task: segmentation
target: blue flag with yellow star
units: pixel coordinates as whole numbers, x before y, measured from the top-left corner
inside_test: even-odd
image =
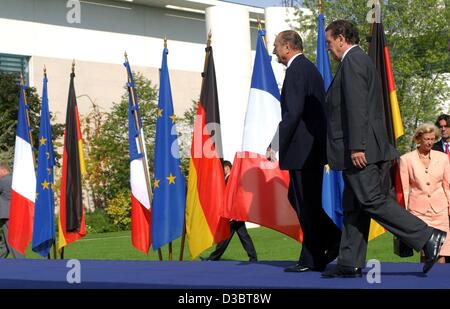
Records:
[[[53,189],[54,177],[53,171],[55,163],[52,140],[52,136],[50,122],[50,116],[48,104],[47,87],[47,76],[44,74],[41,114],[40,121],[39,142],[36,180],[36,195],[33,230],[32,250],[42,256],[47,256],[54,241],[55,237],[54,208],[54,193]]]
[[[334,223],[337,226],[342,230],[343,224],[343,217],[342,202],[344,183],[342,175],[342,171],[335,171],[331,169],[326,165],[323,172],[322,201],[322,205],[324,210]],[[327,51],[324,26],[324,15],[320,14],[318,18],[317,56],[316,66],[321,74],[324,81],[325,91],[327,91],[332,79],[331,67]]]
[[[162,58],[162,63],[160,71],[160,77],[158,107],[158,117],[156,125],[156,134],[154,164],[153,192],[152,211],[152,245],[154,250],[158,249],[182,235],[184,225],[184,221],[186,188],[185,179],[180,167],[179,150],[176,126],[176,117],[174,113],[167,59],[168,50],[164,47]]]

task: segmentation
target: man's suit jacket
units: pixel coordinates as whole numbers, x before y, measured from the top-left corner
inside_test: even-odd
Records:
[[[281,101],[282,119],[278,127],[279,141],[280,167],[284,170],[307,169],[321,169],[326,162],[326,122],[324,106],[325,95],[323,83],[323,79],[314,64],[303,55],[298,55],[287,69],[281,93]]]
[[[5,176],[0,178],[0,219],[8,219],[9,217],[10,203],[10,199],[12,180],[12,176],[13,175],[9,174]]]
[[[432,147],[432,149],[437,151],[444,152],[443,143],[441,139],[440,141],[436,142]]]
[[[333,170],[344,170],[352,167],[351,156],[351,150],[363,150],[368,164],[392,160],[398,156],[396,150],[388,141],[385,120],[381,84],[373,62],[360,47],[356,46],[349,50],[341,64],[328,90],[326,98],[327,105],[328,126],[327,147],[328,163]]]
[[[427,170],[424,165],[420,160],[418,152],[415,150],[400,157],[400,173],[406,207],[410,210],[424,214],[431,208],[437,213],[445,211],[444,215],[448,215],[450,210],[450,190],[449,186],[450,178],[450,162],[446,154],[438,151],[431,150],[430,156],[431,160]]]

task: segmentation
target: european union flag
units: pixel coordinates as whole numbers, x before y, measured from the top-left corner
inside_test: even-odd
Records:
[[[324,168],[323,176],[322,199],[322,205],[326,213],[341,230],[343,226],[343,221],[342,200],[344,184],[341,171],[335,171],[330,169],[327,164]],[[332,79],[331,68],[327,50],[324,27],[324,15],[320,14],[318,18],[318,23],[317,56],[316,65],[324,81],[325,91],[327,91]]]
[[[36,190],[36,195],[32,244],[32,250],[42,256],[47,256],[55,239],[54,208],[54,193],[53,189],[54,181],[54,169],[55,161],[53,149],[47,91],[47,77],[45,73],[43,81],[43,89],[39,136]]]
[[[162,58],[162,63],[160,71],[160,77],[158,107],[155,148],[152,211],[152,246],[155,251],[170,242],[181,236],[183,230],[184,222],[186,186],[185,179],[180,167],[179,150],[176,127],[176,117],[174,113],[169,75],[167,63],[167,58],[168,50],[164,47]]]

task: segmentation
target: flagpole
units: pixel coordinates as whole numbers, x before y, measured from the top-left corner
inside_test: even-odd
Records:
[[[323,12],[323,4],[322,0],[318,0],[319,14],[322,14]]]
[[[184,223],[182,236],[180,244],[180,251],[179,260],[182,261],[183,261],[184,249],[185,244],[186,228],[186,221],[184,218]]]
[[[32,155],[34,168],[36,168],[35,155],[33,141],[30,124],[29,108],[26,108],[25,110],[27,122],[29,138],[30,139],[30,143],[32,150]],[[27,101],[26,94],[25,90],[21,87],[21,90],[23,93],[24,102],[26,107],[29,107],[29,105]],[[25,86],[23,76],[21,73],[20,78],[21,76],[21,83],[20,81],[21,86]]]
[[[150,183],[149,170],[148,172],[147,164],[146,160],[147,160],[146,156],[144,155],[142,162],[143,166],[146,183],[149,202],[151,202],[152,198],[152,193]],[[140,150],[145,154],[144,147],[144,142],[142,139],[140,123],[139,122],[137,113],[135,111],[133,112],[135,123],[135,124],[138,134],[138,138]],[[134,92],[135,88],[128,86],[130,89],[130,93],[132,101],[133,107],[136,107],[136,100],[134,96]],[[162,254],[160,249],[158,249],[159,260],[162,261]],[[124,55],[127,63],[128,63],[128,59],[126,51]],[[128,82],[130,86],[131,81],[131,77],[129,75],[128,78]]]
[[[55,260],[56,258],[56,241],[54,238],[52,243],[53,249],[53,254]],[[44,75],[44,79],[46,79],[47,78],[46,67],[44,64],[43,71]],[[52,259],[51,258],[50,250],[47,257],[48,259]],[[42,107],[41,105],[41,109],[42,111]],[[42,119],[41,120],[42,122]]]
[[[61,248],[60,253],[60,259],[64,259],[64,252],[65,246]],[[73,74],[75,71],[75,59],[73,59],[72,64],[71,70]]]
[[[258,16],[257,23],[257,27],[259,31],[262,31],[263,30],[262,27],[260,18]],[[267,52],[268,52],[267,44],[265,35],[263,35],[262,38],[263,42]]]
[[[371,42],[372,38],[374,25],[376,16],[376,5],[378,5],[379,7],[380,4],[378,0],[376,0],[372,6],[373,12],[371,18],[370,35],[370,41],[368,43],[368,48],[370,49]]]
[[[169,243],[168,251],[169,257],[168,256],[169,261],[172,261],[173,259],[172,242],[171,240]],[[164,39],[164,48],[167,49],[167,37],[165,34]],[[161,71],[158,72],[161,74]]]
[[[202,81],[201,88],[199,89],[203,89],[203,85],[205,80],[204,75],[206,73],[208,65],[208,56],[210,51],[209,49],[211,46],[211,38],[212,36],[211,29],[208,34],[207,42],[207,46],[205,56],[204,67],[202,75]],[[180,253],[179,260],[182,261],[183,259],[186,234],[186,217],[184,220],[184,227],[181,241],[180,246]]]
[[[63,246],[60,251],[60,259],[64,259],[65,246]],[[72,74],[75,74],[75,59],[73,59],[71,69]],[[65,141],[63,142],[65,143]],[[65,144],[64,145],[65,148]],[[79,155],[78,153],[77,155]]]

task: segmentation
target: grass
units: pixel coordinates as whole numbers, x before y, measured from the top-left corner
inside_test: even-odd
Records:
[[[130,235],[130,231],[124,231],[120,232],[114,232],[88,235],[82,239],[65,247],[65,258],[70,259],[74,258],[79,259],[126,260],[158,260],[158,254],[151,249],[148,256],[135,249],[131,244]],[[253,241],[260,261],[287,260],[297,261],[301,247],[297,242],[282,234],[266,228],[260,227],[258,228],[248,229]],[[387,262],[419,262],[419,256],[417,252],[413,257],[405,258],[400,258],[393,253],[393,242],[391,233],[386,233],[369,242],[367,260],[372,259],[376,259]],[[240,260],[244,261],[248,260],[246,253],[241,244],[237,235],[234,236],[227,250],[222,257],[223,260]],[[173,242],[173,252],[174,260],[178,260],[180,249],[180,239]],[[28,248],[26,255],[27,258],[42,258]],[[168,259],[168,245],[162,248],[164,261]],[[215,248],[211,247],[200,256],[206,257]],[[187,244],[185,244],[184,256],[184,260],[189,260],[187,249]]]

